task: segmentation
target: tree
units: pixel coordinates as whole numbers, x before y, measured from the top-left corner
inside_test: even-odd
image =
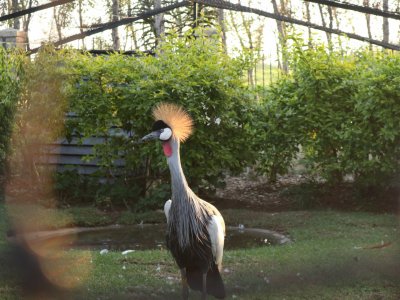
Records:
[[[156,44],[163,34],[165,29],[164,26],[164,14],[161,13],[161,14],[156,15],[154,19],[154,26],[155,30]],[[155,0],[154,3],[154,8],[157,9],[161,8],[161,0]]]
[[[18,0],[12,0],[12,11],[15,12],[19,10],[19,5]],[[20,30],[20,19],[18,18],[14,18],[13,24],[13,28],[19,30]]]
[[[334,19],[335,19],[336,27],[337,28],[341,27],[340,26],[339,14],[337,8],[335,7],[332,8]],[[337,39],[339,46],[340,49],[343,49],[342,44],[341,36],[337,36]]]
[[[72,65],[68,72],[72,75],[65,78],[68,82],[66,91],[72,108],[80,117],[68,128],[85,136],[98,135],[109,135],[109,125],[117,125],[124,129],[135,133],[134,139],[145,134],[152,122],[151,110],[154,105],[163,101],[180,103],[188,109],[193,117],[196,125],[196,134],[185,145],[186,149],[198,149],[186,154],[185,166],[191,165],[196,172],[190,175],[193,185],[199,188],[217,184],[224,177],[223,170],[241,171],[246,161],[254,159],[250,141],[254,130],[247,124],[252,116],[250,109],[252,98],[250,93],[241,85],[244,59],[233,59],[224,53],[217,37],[210,37],[200,27],[196,33],[199,37],[193,38],[193,30],[187,32],[182,38],[174,34],[168,35],[156,50],[158,56],[126,57],[118,53],[106,57],[102,56],[93,57],[82,55],[76,56],[67,63]],[[126,175],[131,177],[142,192],[167,174],[165,168],[161,169],[163,158],[160,152],[147,145],[135,146],[120,137],[110,138],[108,145],[99,145],[96,149],[95,155],[106,169],[111,166],[112,160],[117,158],[123,152],[128,167]],[[212,158],[204,165],[203,155],[211,154]],[[208,135],[207,143],[203,142]],[[231,139],[225,138],[227,133]],[[226,142],[220,143],[223,138]]]
[[[305,15],[307,22],[311,22],[310,6],[310,2],[306,1],[303,3],[305,4],[305,8],[306,10]],[[312,45],[312,36],[311,29],[312,28],[308,27],[308,45],[311,49]]]
[[[256,59],[261,56],[261,50],[263,39],[263,32],[265,24],[263,18],[257,17],[253,15],[245,14],[241,12],[236,13],[236,12],[229,11],[229,24],[233,29],[238,40],[240,44],[241,50],[243,52],[249,52],[251,61],[254,63]],[[253,86],[256,84],[254,76],[254,64],[247,70],[249,85]],[[249,5],[251,5],[251,1],[249,1]]]
[[[318,6],[321,18],[322,24],[324,27],[328,27],[327,26],[325,19],[323,10],[323,6],[320,4],[318,4]],[[327,41],[330,46],[332,43],[332,37],[331,33],[327,32],[326,33]],[[332,21],[330,21],[330,28],[332,28]],[[331,9],[330,11],[330,17],[332,14]],[[332,20],[332,18],[329,19]]]
[[[25,31],[26,36],[27,50],[31,49],[30,48],[29,43],[29,27],[31,20],[31,14],[29,14],[22,17],[22,26],[24,33]],[[38,5],[38,1],[37,0],[33,1],[34,0],[29,0],[25,1],[21,0],[22,8],[23,9],[30,8],[34,5],[32,4]]]
[[[227,51],[226,31],[225,16],[224,9],[218,9],[218,23],[221,30],[222,36],[222,44],[225,52],[226,51]]]
[[[111,16],[111,20],[114,22],[119,20],[119,0],[112,0]],[[116,27],[112,29],[112,33],[113,49],[115,50],[119,50],[120,48],[120,41],[118,27]]]
[[[281,51],[282,63],[281,67],[285,74],[286,73],[288,72],[288,64],[286,54],[287,43],[286,40],[286,23],[278,20],[276,20],[278,32],[278,39],[280,47],[278,45],[278,53],[279,51],[279,47]],[[286,6],[284,0],[281,0],[280,6],[279,8],[276,0],[271,0],[275,14],[279,14],[286,15]]]
[[[78,2],[78,6],[79,22],[79,28],[81,33],[85,32],[84,31],[83,26],[84,25],[83,22],[83,9],[82,4],[83,0],[79,0]],[[84,39],[82,39],[82,44],[84,50],[85,48],[85,44]]]
[[[383,26],[382,24],[383,32],[383,41],[387,43],[389,42],[389,23],[388,18],[384,17],[383,20]],[[383,0],[383,9],[384,11],[388,11],[389,7],[388,0]]]
[[[72,18],[72,12],[74,11],[76,4],[75,2],[71,2],[63,5],[53,7],[53,18],[55,22],[58,39],[61,40],[63,37],[62,30],[66,27],[71,24]]]
[[[371,25],[371,21],[370,14],[365,14],[367,29],[369,39],[370,38],[372,38]],[[370,4],[369,0],[363,0],[363,4],[365,7],[369,7],[370,5]],[[370,43],[369,48],[372,49],[372,45]]]

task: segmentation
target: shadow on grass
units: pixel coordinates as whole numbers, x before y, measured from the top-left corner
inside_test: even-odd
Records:
[[[274,273],[274,270],[258,271],[252,268],[242,270],[228,279],[227,289],[230,296],[235,295],[240,299],[261,299],[260,295],[282,298],[291,298],[300,299],[304,298],[335,299],[342,299],[346,290],[349,294],[349,299],[354,299],[360,297],[359,299],[368,299],[374,295],[364,295],[368,298],[363,298],[362,293],[377,292],[385,291],[386,295],[381,299],[399,299],[400,295],[400,287],[398,284],[400,280],[400,254],[383,262],[381,260],[377,262],[361,257],[353,257],[343,261],[338,264],[334,262],[326,263],[319,265],[307,266],[301,269],[297,268]]]
[[[68,291],[59,288],[51,283],[43,273],[38,259],[33,253],[29,251],[27,247],[20,244],[14,244],[7,247],[3,247],[0,251],[0,264],[1,268],[0,277],[0,281],[1,285],[10,287],[15,292],[11,292],[7,297],[15,296],[15,299],[58,299],[62,300],[71,298],[72,293]]]
[[[362,255],[348,258],[337,263],[334,260],[301,268],[297,267],[290,269],[289,265],[278,271],[269,270],[270,263],[262,263],[258,265],[246,264],[238,266],[234,263],[225,266],[232,271],[223,274],[227,292],[227,298],[237,297],[239,299],[275,299],[341,299],[345,298],[350,299],[400,299],[400,254],[396,254],[377,261],[371,261],[368,256]],[[25,249],[15,246],[0,250],[0,264],[2,268],[0,275],[0,282],[15,288],[16,292],[16,299],[119,299],[157,299],[179,299],[181,294],[179,280],[172,284],[154,289],[144,286],[137,286],[133,283],[118,294],[110,295],[92,294],[88,296],[84,287],[72,292],[56,288],[41,274],[40,267],[34,257],[30,256]],[[191,299],[201,298],[199,293],[190,292]],[[382,250],[363,250],[366,251],[386,251]],[[21,289],[22,297],[18,294]]]
[[[333,261],[322,265],[307,266],[302,269],[287,269],[278,271],[266,270],[269,264],[262,264],[256,267],[252,265],[245,265],[239,270],[223,275],[227,291],[227,299],[306,299],[400,299],[400,293],[400,255],[392,256],[384,260],[372,261],[362,255],[358,257],[350,257],[339,264]],[[122,293],[111,297],[101,297],[101,299],[181,299],[181,288],[178,280],[173,284],[155,289],[133,285]],[[190,299],[200,299],[201,293],[190,291]],[[227,268],[232,267],[227,264]]]

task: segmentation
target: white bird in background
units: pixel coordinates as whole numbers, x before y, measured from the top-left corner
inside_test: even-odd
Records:
[[[167,220],[167,245],[181,271],[183,289],[182,294],[184,299],[188,299],[189,288],[202,291],[202,299],[206,299],[207,293],[221,299],[225,297],[225,288],[220,273],[222,262],[225,232],[225,223],[220,213],[214,206],[198,197],[189,187],[181,166],[179,149],[180,143],[185,141],[192,134],[193,123],[192,119],[184,109],[174,104],[162,103],[154,108],[153,113],[155,120],[151,133],[142,138],[142,141],[158,139],[162,142],[163,151],[168,163],[171,175],[172,199],[165,203],[164,210]]]

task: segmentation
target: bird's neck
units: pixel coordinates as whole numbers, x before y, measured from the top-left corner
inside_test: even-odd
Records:
[[[193,193],[189,187],[181,165],[180,156],[180,148],[179,141],[175,139],[171,139],[168,143],[169,143],[172,151],[172,154],[168,157],[167,155],[167,160],[169,167],[171,175],[171,180],[172,196],[173,200],[178,201],[182,201],[188,197],[192,196]]]
[[[179,148],[179,141],[172,139],[168,142],[172,152],[170,153],[164,149],[171,174],[172,200],[168,221],[168,236],[176,236],[180,248],[184,249],[189,248],[194,239],[201,241],[207,240],[204,229],[210,216],[199,199],[189,187],[181,166]]]

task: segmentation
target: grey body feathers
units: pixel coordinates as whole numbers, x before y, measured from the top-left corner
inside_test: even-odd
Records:
[[[225,287],[219,271],[221,270],[225,230],[224,220],[218,210],[212,205],[198,197],[189,187],[180,164],[179,147],[179,141],[173,139],[169,142],[172,148],[172,155],[167,158],[171,174],[172,200],[168,200],[164,207],[167,219],[167,246],[181,270],[185,270],[187,283],[192,289],[202,291],[205,298],[205,293],[210,294],[217,298],[221,299],[225,297]],[[203,284],[207,282],[206,288]],[[206,275],[206,281],[203,280]]]
[[[181,166],[179,154],[179,143],[176,139],[170,142],[173,149],[173,155],[168,158],[168,162],[171,174],[172,197],[172,201],[169,212],[168,221],[168,232],[176,232],[179,245],[182,249],[184,249],[190,246],[191,236],[192,235],[200,239],[206,238],[204,235],[204,228],[206,228],[212,215],[220,215],[217,209],[213,206],[200,198],[189,188]]]

